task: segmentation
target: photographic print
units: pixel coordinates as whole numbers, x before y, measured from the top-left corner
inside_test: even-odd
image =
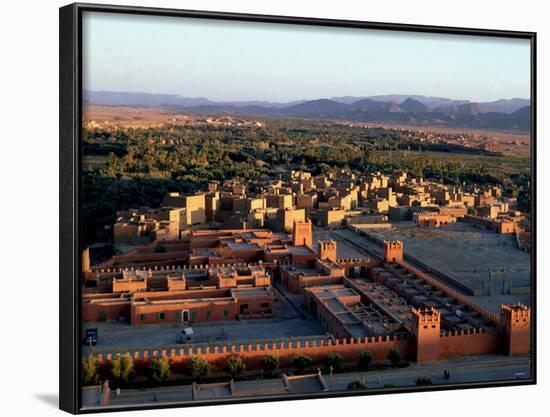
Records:
[[[80,10],[80,100],[78,150],[78,341],[78,380],[81,411],[304,398],[533,383],[534,264],[533,221],[532,34],[477,32],[333,22],[215,16],[139,11],[126,12],[91,9]]]

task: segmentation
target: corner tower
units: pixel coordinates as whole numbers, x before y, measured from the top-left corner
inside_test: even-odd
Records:
[[[506,305],[501,305],[501,325],[504,336],[504,349],[506,354],[511,355],[524,355],[529,354],[530,350],[531,336],[531,326],[530,321],[531,309],[522,304]]]
[[[397,240],[395,241],[384,241],[384,259],[386,263],[391,263],[397,261],[395,260],[402,261],[403,259],[403,245],[402,241]]]
[[[416,339],[416,362],[422,362],[438,360],[440,357],[440,312],[432,306],[430,309],[412,309],[413,333]]]

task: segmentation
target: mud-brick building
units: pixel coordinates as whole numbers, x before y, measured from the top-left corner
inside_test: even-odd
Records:
[[[261,265],[236,265],[195,268],[183,268],[179,267],[142,270],[127,270],[109,271],[92,275],[95,280],[90,279],[86,282],[93,285],[83,286],[82,311],[84,321],[113,320],[125,319],[132,324],[144,324],[168,322],[191,322],[225,320],[254,317],[269,317],[272,313],[275,296],[271,289],[271,277]]]
[[[131,303],[130,324],[144,324],[170,322],[175,323],[233,320],[241,318],[264,317],[270,317],[272,314],[275,297],[270,287],[253,287],[251,288],[237,288],[178,291],[141,293],[135,294]]]
[[[413,214],[413,221],[420,227],[440,227],[444,225],[456,222],[456,218],[451,214],[434,212],[417,212]]]

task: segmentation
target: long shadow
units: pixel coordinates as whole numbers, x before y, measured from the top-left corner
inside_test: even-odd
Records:
[[[57,409],[59,406],[59,398],[58,394],[44,394],[40,393],[42,394],[35,394],[34,397],[45,404],[49,406]]]

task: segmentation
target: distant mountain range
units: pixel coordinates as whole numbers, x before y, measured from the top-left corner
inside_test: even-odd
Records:
[[[212,101],[203,97],[185,97],[180,95],[132,92],[91,91],[86,89],[84,92],[84,102],[89,104],[123,106],[141,106],[164,107],[175,106],[192,107],[208,105],[217,105],[241,107],[251,106],[272,107],[282,107],[300,103],[306,100],[281,103],[255,100],[247,101]]]
[[[345,96],[328,99],[304,100],[284,103],[261,101],[212,101],[202,97],[192,98],[178,95],[98,91],[84,91],[84,103],[98,105],[160,107],[196,114],[217,114],[221,113],[239,115],[276,116],[325,119],[338,119],[356,122],[388,123],[421,126],[431,126],[435,125],[490,129],[521,130],[525,131],[530,129],[530,101],[518,98],[497,100],[490,102],[474,102],[437,97],[431,97],[415,95],[393,95],[362,97]]]

